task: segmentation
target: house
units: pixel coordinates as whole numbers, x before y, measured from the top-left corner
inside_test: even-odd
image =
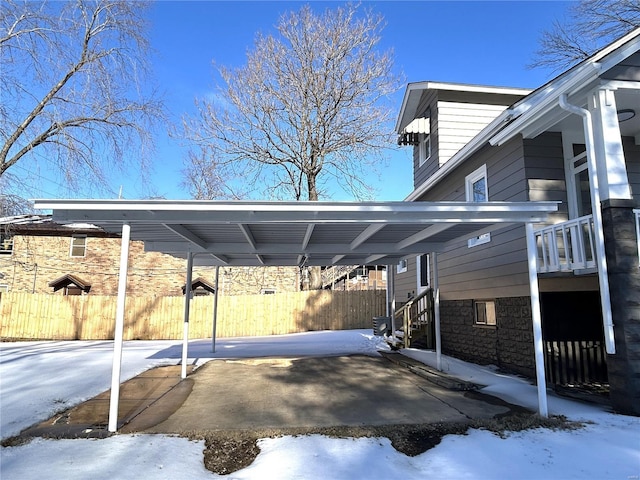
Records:
[[[120,235],[107,232],[92,224],[78,224],[62,225],[52,221],[50,215],[21,215],[0,218],[0,292],[6,291],[71,295],[116,295],[121,240]],[[131,296],[180,296],[184,292],[186,269],[185,260],[163,253],[145,251],[143,242],[132,242],[129,257],[130,269],[127,281],[127,290]],[[246,267],[230,268],[222,267],[219,271],[219,290],[222,295],[245,295],[298,291],[300,283],[299,269],[288,267]],[[195,295],[211,293],[216,277],[215,267],[203,266],[194,268],[193,287]]]
[[[538,274],[547,380],[558,388],[609,386],[609,398],[616,411],[640,415],[640,272],[639,268],[640,218],[640,29],[635,30],[532,92],[508,88],[426,82],[408,84],[396,125],[400,144],[413,146],[414,188],[408,201],[526,201],[551,200],[559,202],[559,209],[546,224],[537,224]],[[535,368],[525,226],[515,225],[469,238],[437,254],[442,353],[534,377]],[[434,259],[425,255],[404,259],[397,267],[395,278],[397,305],[426,288],[430,280],[426,273]]]

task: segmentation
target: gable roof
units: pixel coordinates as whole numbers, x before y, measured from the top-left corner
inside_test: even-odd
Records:
[[[74,275],[66,274],[48,283],[49,288],[53,286],[54,292],[66,287],[73,286],[79,288],[88,294],[91,288],[91,284],[85,281]]]
[[[199,288],[201,288],[211,293],[215,293],[215,285],[208,281],[202,277],[198,277],[192,280],[191,285],[192,285],[191,290],[193,291]],[[184,294],[186,290],[186,284],[182,286],[182,293]]]
[[[400,134],[412,120],[422,113],[417,111],[419,106],[422,94],[426,90],[434,90],[452,93],[454,99],[456,95],[473,94],[479,99],[491,99],[491,102],[507,106],[531,92],[531,89],[508,87],[442,82],[425,81],[421,82],[409,83],[406,88],[395,129],[396,133]]]
[[[566,93],[574,103],[586,103],[586,93],[599,83],[601,78],[614,83],[618,87],[633,88],[635,93],[640,90],[640,27],[618,40],[613,42],[596,53],[537,89],[504,111],[475,137],[454,155],[438,170],[422,184],[406,197],[406,201],[415,201],[431,188],[438,183],[480,148],[488,143],[492,145],[500,145],[521,133],[525,138],[533,138],[570,115],[558,106],[559,98]]]

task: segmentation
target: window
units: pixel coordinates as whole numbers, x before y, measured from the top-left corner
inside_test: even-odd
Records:
[[[495,300],[475,300],[474,303],[475,318],[474,321],[476,325],[492,326],[496,326],[496,319]]]
[[[397,272],[398,274],[403,273],[407,271],[407,260],[405,259],[401,259],[397,265]]]
[[[8,292],[9,290],[9,286],[6,284],[0,284],[0,293],[4,292]]]
[[[419,136],[419,141],[418,145],[419,153],[419,165],[421,166],[430,158],[431,154],[431,149],[430,134],[422,133]]]
[[[86,240],[87,240],[86,236],[74,236],[71,238],[70,255],[72,257],[84,257],[86,254]]]
[[[416,257],[417,272],[417,276],[418,290],[420,291],[424,290],[424,288],[429,286],[430,272],[429,254],[424,254]]]
[[[489,198],[488,193],[487,176],[486,165],[484,165],[465,177],[465,185],[466,201],[471,202],[486,202]],[[468,246],[469,248],[490,242],[491,238],[490,233],[486,233],[468,240]]]
[[[465,177],[465,181],[466,201],[471,202],[483,202],[488,201],[487,176],[486,165],[484,165]]]
[[[0,232],[0,254],[11,255],[13,250],[13,238],[9,234]]]

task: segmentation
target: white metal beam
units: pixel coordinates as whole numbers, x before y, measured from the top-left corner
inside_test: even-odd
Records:
[[[207,243],[206,241],[199,237],[182,225],[174,224],[176,225],[162,224],[164,227],[180,236],[192,244],[197,246],[203,249],[206,249]]]
[[[353,250],[365,242],[375,234],[386,226],[385,224],[371,224],[351,242],[350,246]]]
[[[114,353],[113,357],[109,415],[108,424],[108,429],[111,433],[117,431],[119,402],[120,382],[123,338],[124,320],[126,296],[126,284],[128,268],[128,259],[130,239],[130,225],[124,224],[122,228],[121,249],[116,310],[115,328],[114,335]]]
[[[397,250],[401,250],[416,243],[420,242],[430,237],[448,229],[454,226],[454,224],[448,223],[440,223],[442,224],[433,225],[426,228],[421,231],[414,234],[404,239],[396,244]]]
[[[306,249],[310,241],[313,232],[315,227],[315,224],[308,224],[307,227],[303,241],[301,246],[302,250]]]
[[[186,378],[187,374],[188,343],[189,325],[190,303],[192,295],[192,282],[193,260],[193,252],[188,252],[187,256],[186,279],[185,298],[184,309],[183,332],[182,361],[181,364],[181,378]]]
[[[532,318],[534,342],[534,352],[537,386],[539,412],[540,416],[547,417],[548,413],[546,389],[546,382],[544,360],[544,346],[542,332],[541,309],[539,291],[537,265],[537,249],[533,227],[532,223],[526,223],[526,239],[528,258],[528,265],[530,292],[532,311]]]

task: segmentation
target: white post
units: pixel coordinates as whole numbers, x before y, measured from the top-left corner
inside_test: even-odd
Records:
[[[541,315],[537,266],[537,250],[533,227],[533,223],[526,223],[526,238],[528,258],[528,266],[531,301],[532,318],[534,342],[534,347],[539,413],[543,417],[548,417],[545,370],[544,359],[544,347],[542,334]]]
[[[389,314],[391,321],[392,337],[395,341],[396,324],[395,323],[395,273],[393,270],[393,265],[388,265],[387,268],[388,269],[387,278],[388,290],[390,299],[389,306]]]
[[[216,349],[216,332],[217,320],[218,300],[219,272],[220,266],[216,266],[215,290],[214,295],[213,318],[212,341],[212,352],[215,353]]]
[[[434,300],[434,316],[435,330],[436,352],[436,367],[438,371],[442,371],[442,354],[441,343],[440,320],[440,295],[438,275],[437,254],[436,252],[432,252],[433,264],[433,278]]]
[[[560,107],[583,118],[583,124],[586,148],[593,218],[595,238],[595,254],[598,265],[598,274],[603,321],[604,334],[606,353],[611,354],[616,354],[614,332],[608,275],[608,268],[606,259],[599,186],[592,116],[590,111],[568,103],[567,95],[565,94],[560,97],[559,103]]]
[[[181,378],[184,379],[187,377],[187,367],[188,345],[189,323],[190,302],[192,294],[192,280],[193,258],[193,252],[187,252],[187,269],[185,291],[184,317],[183,330],[183,337]]]
[[[120,264],[118,280],[118,288],[116,310],[116,316],[114,336],[114,349],[112,369],[112,373],[108,427],[108,432],[116,432],[118,427],[118,415],[122,351],[125,307],[126,293],[126,285],[128,266],[129,243],[130,237],[130,225],[124,223],[122,229]]]

